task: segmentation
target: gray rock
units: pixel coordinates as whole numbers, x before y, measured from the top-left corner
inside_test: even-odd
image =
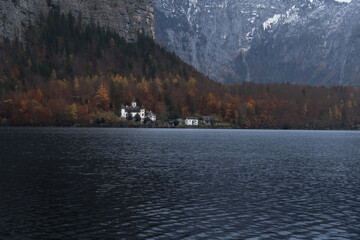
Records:
[[[360,2],[356,0],[341,1],[331,0],[213,0],[206,1],[194,0],[155,0],[156,34],[157,41],[176,53],[183,59],[213,79],[223,82],[242,82],[246,81],[263,82],[285,82],[318,85],[360,85]]]
[[[103,27],[108,27],[123,37],[128,41],[132,41],[136,40],[138,32],[142,32],[145,34],[154,38],[155,34],[153,0],[57,0],[53,0],[52,3],[60,6],[62,12],[65,13],[71,12],[75,16],[81,13],[82,20],[86,25],[91,22],[96,23]],[[47,0],[0,0],[0,34],[10,39],[15,39],[16,37],[21,40],[24,29],[30,23],[34,23],[42,12],[45,16],[50,8]]]

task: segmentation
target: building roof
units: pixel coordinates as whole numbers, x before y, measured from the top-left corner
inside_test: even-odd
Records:
[[[202,116],[202,120],[205,121],[218,121],[218,118],[215,116]]]
[[[134,107],[130,106],[126,106],[122,105],[121,108],[121,109],[125,109],[126,112],[136,112],[140,113],[140,111],[145,109],[142,105],[141,107],[139,106]]]
[[[147,113],[147,116],[155,116],[156,118],[156,115],[150,111]]]
[[[135,108],[130,106],[125,106],[127,107],[122,108],[125,109],[126,112],[135,112],[140,113],[141,109],[144,109],[138,106],[136,107]]]

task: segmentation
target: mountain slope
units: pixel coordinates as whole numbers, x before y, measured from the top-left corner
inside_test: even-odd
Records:
[[[23,40],[23,34],[29,24],[34,24],[41,14],[46,15],[50,9],[54,8],[55,4],[60,6],[61,10],[64,14],[70,13],[77,18],[81,18],[82,22],[88,24],[93,23],[112,30],[116,32],[122,37],[129,41],[134,41],[139,31],[143,31],[144,34],[149,36],[154,37],[154,19],[153,0],[98,0],[94,1],[74,0],[2,0],[0,3],[0,36],[6,37],[12,40],[16,38]]]
[[[174,1],[156,0],[155,5],[156,26],[157,30],[156,37],[158,41],[177,53],[181,58],[209,76],[222,82],[241,82],[245,81],[266,82],[286,82],[319,85],[360,85],[359,72],[360,59],[358,54],[360,50],[359,39],[360,5],[359,1],[321,0],[298,0],[284,1],[280,0],[224,1],[217,0],[205,1]]]
[[[42,17],[33,25],[29,25],[24,33],[24,42],[5,40],[0,45],[0,111],[0,125],[24,126],[140,126],[139,122],[121,120],[119,114],[122,104],[128,104],[135,99],[147,109],[155,113],[162,126],[169,126],[174,119],[190,117],[214,116],[222,122],[220,126],[247,128],[316,128],[324,129],[335,128],[352,129],[360,127],[360,89],[353,87],[336,87],[330,88],[283,84],[256,84],[252,83],[229,85],[224,85],[211,80],[156,43],[150,38],[140,34],[135,42],[129,43],[118,34],[96,25],[84,25],[70,14],[64,16],[58,8],[53,8],[46,17]]]
[[[24,33],[24,43],[5,39],[0,46],[0,110],[0,118],[7,119],[8,124],[15,125],[57,125],[64,126],[76,124],[91,125],[103,118],[104,113],[110,121],[120,121],[113,113],[118,114],[122,104],[129,104],[134,98],[147,109],[157,113],[160,120],[181,115],[199,114],[199,108],[195,105],[200,96],[196,94],[198,90],[209,92],[213,90],[213,95],[218,96],[222,95],[220,84],[212,81],[181,60],[176,56],[158,45],[149,37],[138,35],[138,41],[130,43],[121,38],[118,34],[95,25],[84,26],[71,15],[61,14],[59,8],[50,10],[48,17],[39,19],[36,25],[29,26]]]

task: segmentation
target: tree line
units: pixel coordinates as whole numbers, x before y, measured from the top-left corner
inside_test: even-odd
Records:
[[[70,13],[65,15],[61,13],[59,8],[55,7],[45,16],[41,16],[37,23],[29,25],[23,40],[10,41],[4,38],[0,45],[0,125],[25,126],[125,126],[129,123],[119,118],[122,104],[129,104],[134,98],[148,110],[153,111],[161,122],[188,116],[217,116],[220,120],[240,128],[355,129],[360,124],[359,87],[334,87],[330,88],[283,84],[262,84],[248,83],[232,85],[224,85],[213,81],[197,71],[148,37],[139,34],[137,42],[129,43],[108,29],[101,28],[95,24],[85,26],[81,25],[81,16],[75,17]]]

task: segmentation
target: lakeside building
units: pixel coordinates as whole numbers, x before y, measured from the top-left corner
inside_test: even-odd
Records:
[[[212,125],[216,125],[219,121],[217,117],[213,116],[203,116],[201,117],[201,121],[204,125],[208,126]]]
[[[142,123],[144,120],[147,116],[151,121],[155,122],[156,120],[156,115],[150,111],[146,114],[145,108],[142,106],[138,106],[136,101],[133,101],[130,106],[125,105],[127,106],[122,105],[121,110],[121,118],[128,119],[130,115],[133,120],[137,114],[138,116],[139,114]]]
[[[128,119],[131,114],[132,119],[133,118],[138,114],[140,117],[142,122],[144,120],[145,116],[145,109],[142,105],[141,107],[137,105],[137,104],[134,100],[131,104],[131,106],[127,106],[122,105],[121,110],[121,117],[127,119]]]
[[[198,118],[192,117],[187,117],[185,121],[185,125],[190,126],[197,126],[199,125],[199,121]]]
[[[146,116],[147,117],[153,122],[156,122],[156,115],[154,114],[150,111],[149,111]]]
[[[179,118],[177,119],[176,119],[179,123],[179,125],[182,125],[183,123],[183,119]]]

